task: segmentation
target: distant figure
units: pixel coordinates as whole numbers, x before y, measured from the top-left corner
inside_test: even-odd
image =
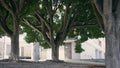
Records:
[[[38,43],[36,39],[35,42],[33,44],[33,61],[38,62],[39,60],[39,41]]]

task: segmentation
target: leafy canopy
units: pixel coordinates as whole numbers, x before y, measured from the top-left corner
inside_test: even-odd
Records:
[[[59,45],[63,43],[63,42],[66,38],[66,37],[70,38],[74,38],[76,42],[76,52],[81,52],[84,50],[82,49],[81,48],[81,43],[89,39],[90,37],[91,39],[96,38],[103,37],[104,35],[104,34],[101,28],[98,23],[93,11],[92,6],[90,0],[40,0],[40,4],[38,5],[39,7],[37,11],[36,11],[34,15],[30,15],[25,18],[29,21],[26,21],[28,26],[24,27],[23,28],[23,32],[26,32],[27,34],[25,38],[29,43],[35,41],[33,40],[38,39],[41,45],[47,47],[51,47],[47,45],[51,45],[48,43],[51,43],[51,40],[53,40],[55,44]],[[29,28],[30,27],[32,28]]]
[[[39,3],[38,1],[40,0],[33,0],[35,1],[31,0],[1,0],[0,3],[0,37],[5,36],[3,35],[8,35],[8,36],[12,33],[14,29],[13,30],[13,26],[14,28],[13,23],[14,25],[13,20],[13,15],[16,15],[17,18],[18,16],[20,20],[20,24],[23,25],[22,22],[22,18],[26,17],[28,15],[33,13],[36,9],[36,5],[40,4]],[[18,25],[18,22],[17,23]]]

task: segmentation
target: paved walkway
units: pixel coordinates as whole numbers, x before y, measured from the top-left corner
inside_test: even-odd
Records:
[[[40,63],[32,62],[22,62],[16,63],[4,62],[0,62],[0,68],[106,68],[104,67],[106,66],[97,64],[93,64],[85,63],[87,64],[82,63],[79,63],[75,62],[75,61],[70,63],[70,60],[69,62],[67,61],[64,63],[65,62],[57,63],[49,61],[45,61],[43,62],[38,62]],[[66,62],[67,62],[67,63],[66,64]]]
[[[92,60],[65,60],[65,62],[76,63],[84,64],[93,65],[105,66],[105,62],[102,60],[103,61],[99,60],[98,61]]]
[[[85,59],[81,59],[79,60],[64,60],[64,62],[73,63],[83,64],[94,65],[105,66],[105,64],[104,60],[97,60],[99,59],[93,60]],[[25,59],[23,60],[32,61],[31,59],[30,59]],[[42,61],[42,62],[47,60],[41,60],[40,59],[40,63]]]

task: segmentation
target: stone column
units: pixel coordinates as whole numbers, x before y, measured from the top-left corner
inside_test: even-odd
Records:
[[[7,59],[10,57],[11,51],[11,45],[7,45],[9,44],[5,45],[5,49],[4,58]]]
[[[20,47],[20,57],[24,57],[24,47]]]
[[[33,45],[33,61],[38,62],[40,58],[39,57],[39,42],[34,42]]]

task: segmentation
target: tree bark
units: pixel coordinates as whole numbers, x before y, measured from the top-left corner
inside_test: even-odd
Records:
[[[103,4],[99,4],[99,2],[96,3],[97,2],[93,2],[95,3],[97,8],[103,18],[104,24],[104,29],[106,41],[106,51],[105,58],[106,68],[120,68],[120,12],[119,14],[120,10],[120,1],[118,0],[103,0]],[[99,8],[102,7],[103,5],[103,9],[100,10]],[[94,1],[98,1],[100,0],[96,0]]]
[[[120,7],[119,3],[117,7],[116,6],[116,10],[114,13],[111,9],[111,13],[107,13],[104,19],[104,22],[107,24],[104,25],[105,27],[106,43],[106,68],[120,68],[120,12],[119,14],[120,10],[119,7],[120,9],[119,5]]]
[[[16,63],[19,59],[19,39],[18,41],[19,37],[16,33],[16,35],[11,36],[11,51],[10,58],[9,56],[10,61],[15,61]]]
[[[119,20],[115,19],[117,20],[112,20],[112,24],[111,29],[108,34],[107,32],[106,34],[106,68],[120,68],[120,27],[119,23],[120,25],[120,20]]]
[[[52,45],[52,60],[55,61],[59,61],[59,45]]]
[[[19,61],[19,19],[16,17],[14,17],[14,22],[13,29],[13,33],[10,37],[11,39],[11,54],[9,59],[12,61],[16,61],[15,62]]]

